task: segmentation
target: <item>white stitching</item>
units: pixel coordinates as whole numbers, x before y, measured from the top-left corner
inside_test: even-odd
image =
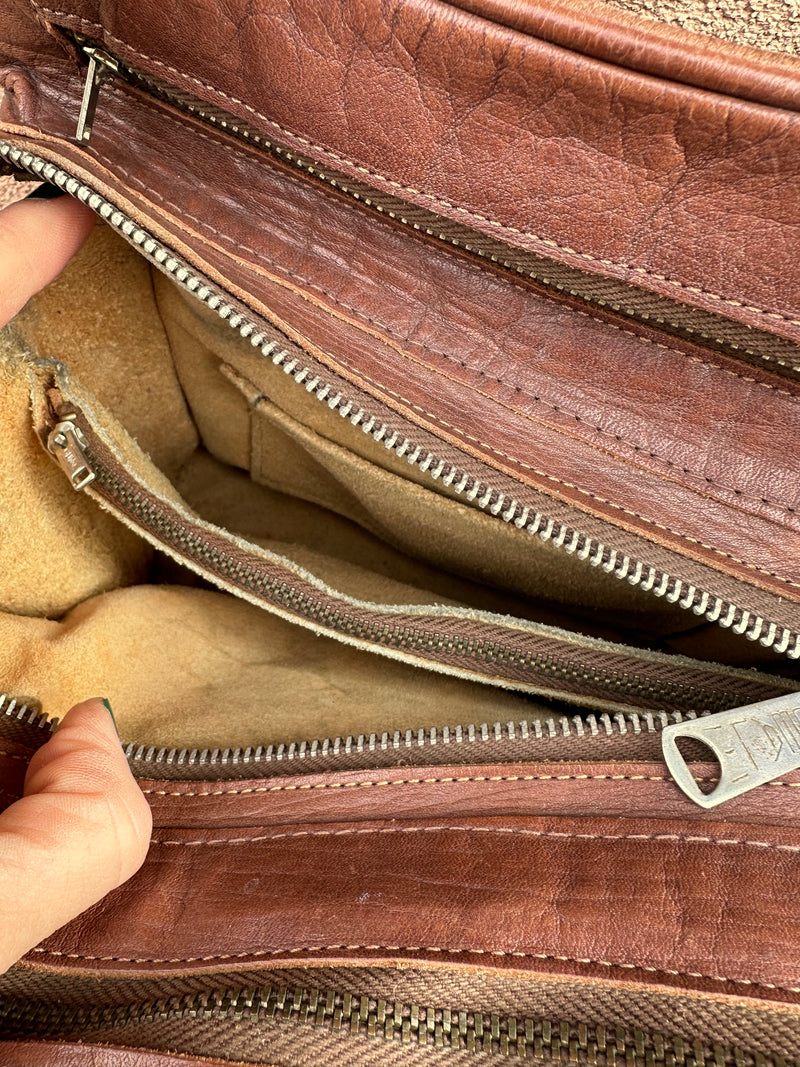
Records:
[[[105,39],[119,44],[132,53],[230,102],[240,106],[275,129],[299,142],[388,185],[455,211],[471,219],[478,219],[504,232],[508,232],[533,239],[548,247],[552,247],[587,260],[636,272],[689,292],[704,295],[722,303],[794,325],[800,325],[800,321],[776,311],[770,311],[713,293],[700,287],[691,286],[638,266],[599,257],[562,245],[557,242],[503,223],[411,186],[406,186],[367,168],[328,148],[296,134],[270,119],[245,102],[134,48],[125,41],[108,32],[102,25],[73,14],[46,7],[33,0],[33,6],[40,11],[99,31]]]

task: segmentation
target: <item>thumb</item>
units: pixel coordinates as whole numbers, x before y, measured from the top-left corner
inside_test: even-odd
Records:
[[[152,825],[150,810],[127,765],[111,715],[100,700],[89,700],[72,708],[49,741],[33,756],[26,776],[24,796],[0,815],[0,898],[3,902],[4,919],[0,932],[0,974],[28,950],[135,874],[145,859]]]

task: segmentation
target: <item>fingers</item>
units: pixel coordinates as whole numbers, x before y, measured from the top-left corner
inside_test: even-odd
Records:
[[[87,238],[94,224],[94,214],[84,205],[68,196],[50,200],[25,200],[12,205],[0,213],[0,327],[10,320],[30,298],[58,274]]]
[[[26,776],[24,797],[0,815],[0,898],[3,902],[3,922],[0,928],[0,974],[28,950],[133,875],[145,859],[152,825],[149,806],[130,773],[110,714],[99,700],[90,700],[74,707],[48,742],[34,756]]]

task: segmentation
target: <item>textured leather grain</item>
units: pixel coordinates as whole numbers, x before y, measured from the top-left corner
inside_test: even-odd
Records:
[[[800,929],[791,901],[800,873],[800,832],[794,829],[700,821],[686,826],[665,819],[528,817],[375,820],[205,829],[162,828],[155,831],[148,861],[131,882],[32,951],[25,966],[83,973],[162,975],[247,968],[283,960],[423,959],[584,976],[601,975],[628,980],[652,979],[667,986],[765,997],[795,1003],[800,997],[800,974],[796,950]]]
[[[800,529],[793,463],[800,437],[798,386],[787,379],[546,292],[531,281],[389,222],[369,210],[302,179],[295,171],[121,85],[104,86],[90,150],[70,144],[83,81],[80,68],[44,33],[46,46],[34,64],[9,64],[15,92],[5,96],[0,118],[44,131],[29,141],[97,185],[205,272],[284,329],[346,381],[489,466],[623,529],[783,599],[770,620],[795,627],[800,588]],[[665,82],[656,91],[650,80],[464,13],[406,2],[376,6],[361,40],[354,13],[345,5],[324,31],[302,3],[283,15],[263,11],[256,26],[234,12],[229,30],[244,64],[240,70],[204,49],[178,10],[160,8],[151,21],[135,18],[123,3],[110,8],[102,31],[91,3],[40,12],[46,20],[106,38],[118,53],[270,131],[281,125],[286,143],[376,184],[373,168],[392,173],[384,188],[520,245],[651,287],[789,336],[797,283],[794,113]],[[362,99],[367,85],[393,85],[392,113]],[[445,76],[432,59],[450,49],[470,59]],[[532,242],[517,232],[547,222],[553,235]],[[769,614],[745,591],[736,600],[755,617]],[[712,276],[728,295],[702,293]],[[270,42],[257,61],[251,38]],[[320,107],[309,86],[338,104]],[[662,255],[670,274],[654,280]],[[289,86],[294,127],[286,127]],[[314,72],[295,86],[292,71]],[[621,272],[612,260],[616,252],[629,264]],[[192,63],[190,80],[178,72]]]
[[[255,123],[266,132],[354,177],[365,173],[375,185],[502,237],[514,245],[547,252],[588,270],[604,273],[800,338],[796,258],[793,252],[798,223],[797,164],[800,121],[792,111],[766,108],[743,99],[631,74],[624,66],[595,60],[446,5],[392,0],[340,4],[322,21],[312,0],[260,11],[255,19],[244,0],[227,6],[222,24],[214,28],[220,49],[208,49],[208,30],[182,5],[152,5],[144,18],[138,2],[102,7],[93,0],[35,6],[46,21],[102,37],[119,55]]]

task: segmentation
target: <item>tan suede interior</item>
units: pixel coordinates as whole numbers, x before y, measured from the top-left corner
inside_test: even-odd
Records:
[[[124,739],[155,745],[240,746],[444,724],[529,718],[550,711],[528,697],[433,673],[315,636],[229,594],[211,589],[161,556],[71,485],[45,453],[32,428],[29,395],[43,360],[63,360],[77,389],[112,414],[164,475],[146,475],[182,498],[197,515],[287,557],[347,595],[386,604],[454,604],[553,624],[614,639],[640,640],[690,630],[696,619],[570,557],[427,484],[423,476],[309,395],[203,306],[159,274],[105,226],[98,225],[91,240],[62,277],[29,304],[0,338],[0,417],[7,444],[0,475],[0,610],[0,690],[41,701],[48,714],[60,715],[76,700],[95,694],[110,698]],[[133,447],[125,461],[149,473],[150,461]]]
[[[689,31],[767,50],[794,55],[800,54],[800,21],[796,0],[602,0],[612,6],[645,18],[654,19]]]

